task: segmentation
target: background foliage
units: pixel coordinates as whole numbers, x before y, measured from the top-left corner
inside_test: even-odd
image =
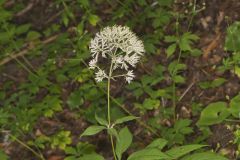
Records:
[[[19,2],[3,0],[0,3],[0,102],[0,123],[1,131],[0,160],[19,159],[19,152],[23,153],[20,158],[26,160],[35,157],[41,159],[87,160],[92,159],[100,160],[112,157],[110,151],[110,144],[103,127],[94,128],[86,133],[85,128],[92,125],[97,125],[106,114],[106,86],[104,82],[96,84],[93,72],[89,70],[87,65],[90,55],[88,47],[90,39],[103,27],[116,24],[129,26],[144,42],[146,54],[137,68],[137,77],[130,85],[123,82],[114,82],[112,88],[112,115],[113,121],[125,116],[137,116],[136,120],[124,124],[119,123],[119,142],[116,142],[116,151],[118,159],[139,160],[140,158],[149,160],[153,159],[166,160],[174,159],[189,160],[203,160],[212,159],[216,160],[235,159],[239,158],[240,140],[239,120],[240,116],[240,97],[239,93],[240,61],[240,22],[232,17],[230,13],[220,20],[209,22],[207,30],[199,20],[209,13],[215,4],[211,2],[184,0],[179,1],[167,0],[89,0],[19,1]],[[210,39],[211,43],[206,40],[205,33],[221,37],[218,41]],[[96,133],[100,133],[92,137],[83,137],[79,135],[92,135]],[[213,47],[213,41],[223,48]],[[218,2],[226,6],[229,2]]]

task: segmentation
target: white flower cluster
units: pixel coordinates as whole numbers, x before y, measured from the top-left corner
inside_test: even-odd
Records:
[[[89,48],[92,55],[92,59],[89,63],[89,69],[97,69],[95,81],[100,82],[105,78],[109,78],[114,79],[115,77],[119,77],[123,76],[128,83],[132,81],[134,77],[133,71],[128,69],[131,67],[136,67],[136,65],[145,51],[142,41],[138,39],[138,37],[127,27],[114,25],[116,26],[106,27],[101,31],[97,33],[95,37],[91,40]],[[108,72],[108,76],[105,71],[105,70],[100,68],[98,64],[99,59],[109,59],[111,63]],[[113,71],[117,69],[121,69],[128,73],[118,75],[113,75]]]

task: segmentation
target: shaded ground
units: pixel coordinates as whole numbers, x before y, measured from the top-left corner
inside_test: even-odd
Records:
[[[240,0],[213,0],[211,1],[206,1],[206,9],[198,14],[194,19],[194,22],[191,30],[200,37],[200,41],[197,45],[203,52],[203,56],[196,58],[187,58],[184,62],[189,68],[183,73],[184,77],[187,77],[187,83],[178,87],[177,92],[178,96],[183,96],[181,100],[177,105],[178,116],[185,118],[191,118],[194,122],[199,118],[192,115],[191,104],[194,101],[201,102],[204,106],[212,102],[223,100],[225,101],[227,97],[232,97],[239,93],[240,89],[240,85],[239,78],[234,74],[229,71],[222,73],[216,72],[216,67],[220,65],[224,57],[228,57],[230,53],[224,51],[225,32],[228,25],[235,21],[240,19]],[[73,142],[77,142],[79,135],[88,124],[81,118],[76,119],[77,116],[66,109],[62,112],[56,115],[55,120],[43,118],[39,120],[35,130],[50,136],[56,130],[63,126],[72,132],[73,138]],[[62,12],[55,8],[51,8],[51,2],[45,1],[37,1],[32,8],[24,13],[19,13],[16,17],[16,23],[30,22],[33,23],[34,27],[40,31],[50,23],[54,22],[54,16],[60,12]],[[236,146],[229,143],[233,138],[233,133],[224,125],[216,125],[211,128],[213,135],[208,141],[210,146],[218,149],[216,150],[226,149],[230,158],[234,159],[235,156]],[[16,86],[26,81],[27,72],[18,68],[17,69],[15,61],[11,61],[5,65],[1,72],[0,86],[7,82],[9,79],[14,81],[16,84],[9,86],[9,94],[16,92]],[[228,80],[225,84],[217,88],[204,90],[200,89],[197,82],[212,80],[218,77],[223,77]],[[109,145],[105,136],[101,134],[97,136],[91,141],[98,146],[98,150],[105,155],[109,155]],[[12,160],[17,159],[19,160],[19,153],[21,153],[21,157],[27,157],[31,155],[22,147],[15,143],[12,143],[9,148]],[[51,160],[62,159],[63,153],[55,150],[45,150],[47,151],[43,154]],[[66,97],[78,84],[73,83],[69,83],[63,86],[66,91],[62,98]],[[32,58],[31,63],[35,68],[41,64],[42,60]],[[160,55],[158,57],[151,59],[152,61],[161,59],[162,64],[168,63],[165,56]],[[146,139],[146,144],[150,141],[150,137],[140,134],[136,138],[141,140],[142,138]],[[179,5],[175,7],[179,10],[185,10],[184,6]],[[115,94],[121,94],[121,90],[116,90]],[[139,128],[138,127],[134,128],[136,133]],[[200,1],[198,5],[202,5],[203,1]],[[218,144],[222,144],[220,148],[217,148]],[[149,62],[150,65],[157,62]],[[53,154],[58,156],[53,158]],[[10,3],[7,7],[11,7]],[[192,135],[193,139],[196,135]],[[145,67],[148,68],[147,64]]]

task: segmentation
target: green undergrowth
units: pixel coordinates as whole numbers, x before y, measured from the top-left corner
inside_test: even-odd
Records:
[[[53,11],[54,20],[43,26],[36,26],[29,14],[23,15],[27,20],[18,21],[17,13],[26,7],[26,2],[19,2],[9,8],[5,6],[6,0],[2,0],[0,4],[0,70],[1,74],[0,87],[0,111],[1,143],[6,144],[13,142],[16,146],[21,146],[22,152],[26,152],[24,159],[30,159],[34,156],[39,159],[48,159],[47,151],[52,150],[64,157],[64,160],[102,160],[112,157],[109,140],[105,133],[114,135],[117,160],[124,160],[227,160],[229,156],[222,145],[212,146],[208,140],[213,135],[212,126],[223,125],[232,132],[234,138],[225,145],[231,145],[235,150],[237,158],[240,150],[240,130],[238,125],[240,116],[240,93],[231,97],[227,96],[220,101],[212,101],[208,103],[194,98],[183,101],[185,94],[183,88],[188,88],[190,77],[185,76],[191,66],[186,63],[188,59],[201,58],[202,52],[198,45],[200,37],[192,27],[195,23],[196,17],[205,7],[195,1],[190,4],[176,3],[172,0],[159,0],[155,1],[147,0],[96,0],[92,1],[88,0],[56,0],[51,2],[47,8]],[[111,26],[115,24],[127,25],[137,34],[144,43],[146,52],[136,70],[136,79],[130,84],[122,82],[113,83],[111,101],[111,111],[112,119],[118,131],[108,127],[104,119],[107,115],[106,82],[97,83],[93,80],[94,74],[88,67],[88,62],[90,57],[89,46],[90,39],[105,26]],[[222,76],[206,79],[202,81],[195,82],[194,87],[205,92],[220,88],[229,82],[227,77],[223,75],[227,73],[240,77],[240,36],[240,22],[234,22],[227,26],[224,47],[229,56],[223,58],[222,63],[215,66],[216,72],[220,72]],[[0,160],[12,159],[16,156],[9,153],[0,144]],[[181,116],[179,112],[182,103],[186,103],[188,116]],[[98,145],[98,137],[104,137],[104,145]],[[37,19],[39,13],[33,12],[33,17]],[[182,12],[178,7],[186,9],[190,12]],[[51,16],[46,16],[43,21],[47,21]]]

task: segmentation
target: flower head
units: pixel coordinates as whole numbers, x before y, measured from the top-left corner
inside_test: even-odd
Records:
[[[98,82],[101,82],[103,79],[108,77],[104,71],[104,70],[99,69],[97,73],[96,71],[96,78],[94,79]]]
[[[97,81],[101,81],[105,78],[111,78],[117,75],[113,75],[113,71],[119,69],[124,71],[128,73],[120,74],[124,77],[129,84],[134,77],[133,71],[128,69],[131,67],[136,67],[136,65],[145,51],[142,41],[138,39],[138,38],[128,27],[115,25],[111,27],[105,27],[104,29],[97,33],[95,37],[91,40],[89,48],[93,59],[89,63],[89,69],[97,69],[96,78]],[[102,69],[98,63],[100,59],[109,61],[111,64],[109,69]],[[106,76],[105,70],[109,74]]]

